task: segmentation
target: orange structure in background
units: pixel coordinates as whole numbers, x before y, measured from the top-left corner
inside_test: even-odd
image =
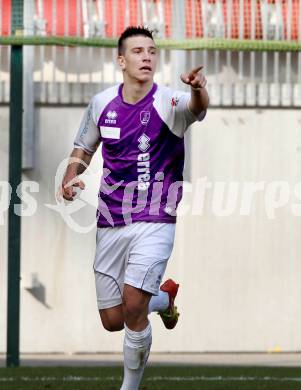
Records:
[[[0,0],[0,7],[2,11],[1,13],[1,17],[0,24],[1,22],[0,34],[4,36],[10,35],[11,27],[11,0]]]
[[[67,5],[65,1],[57,0],[43,0],[43,12],[39,14],[39,2],[36,0],[36,14],[45,20],[45,31],[46,35],[71,36],[84,36],[84,23],[82,11],[82,7],[79,7],[79,15],[77,15],[77,0],[68,0]],[[139,7],[141,7],[141,0],[128,0],[129,7],[126,11],[126,0],[105,0],[102,12],[98,8],[98,2],[94,2],[94,11],[99,21],[100,19],[99,15],[104,15],[104,31],[106,37],[119,36],[125,28],[125,15],[128,11],[128,20],[130,25],[136,25],[143,24],[141,17],[141,11],[139,16]],[[222,0],[221,4],[222,8],[222,23],[225,28],[231,19],[231,34],[230,38],[236,39],[240,38],[239,27],[241,17],[243,17],[243,32],[242,37],[245,39],[252,39],[251,23],[252,17],[252,0],[244,0],[243,15],[240,15],[240,0]],[[204,2],[201,0],[185,0],[186,26],[186,37],[204,37],[203,14],[203,6]],[[292,0],[292,5],[291,20],[288,22],[287,4],[287,0],[280,0],[284,38],[294,40],[301,39],[300,22],[300,0]],[[11,5],[11,0],[0,0],[1,15],[0,24],[0,34],[5,36],[10,35]],[[165,37],[172,38],[172,6],[173,0],[163,0],[164,27]],[[255,24],[254,39],[263,39],[263,30],[261,10],[261,0],[255,0]],[[216,0],[207,0],[207,7],[216,5]],[[53,9],[53,5],[54,1],[56,6],[56,20],[54,24]],[[231,1],[232,14],[228,15],[228,2]],[[268,0],[268,6],[275,6],[276,0]],[[161,0],[148,0],[147,3],[151,3],[157,4]],[[113,10],[114,4],[117,4],[117,8]],[[289,24],[292,28],[289,34]]]
[[[70,36],[83,35],[83,24],[82,11],[80,7],[79,15],[77,15],[76,0],[68,0],[68,7],[66,7],[66,2],[59,0],[44,0],[44,13],[43,17],[46,21],[46,35]],[[53,2],[57,3],[56,4],[56,14],[57,16],[54,24],[53,11]],[[36,12],[39,13],[39,3],[40,2],[36,1]],[[65,26],[66,15],[68,19],[68,24],[69,25]],[[78,27],[79,25],[79,34],[77,31]],[[79,17],[79,24],[77,18]]]

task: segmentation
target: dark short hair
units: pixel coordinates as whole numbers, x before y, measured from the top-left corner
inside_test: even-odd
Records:
[[[127,38],[140,35],[148,37],[154,40],[153,36],[153,32],[146,27],[142,26],[130,26],[126,28],[126,29],[121,35],[118,41],[118,55],[122,55],[124,51],[124,42]]]

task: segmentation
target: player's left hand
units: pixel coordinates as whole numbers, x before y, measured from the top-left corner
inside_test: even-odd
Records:
[[[192,88],[197,89],[205,88],[207,81],[205,77],[202,73],[201,71],[203,68],[203,66],[200,66],[180,76],[180,77],[182,81],[186,84],[190,85]]]

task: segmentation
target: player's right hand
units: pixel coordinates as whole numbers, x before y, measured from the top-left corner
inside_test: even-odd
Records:
[[[63,180],[62,184],[58,191],[57,196],[57,197],[60,202],[62,197],[66,200],[71,201],[72,201],[77,193],[75,189],[76,188],[80,188],[81,190],[85,190],[85,186],[84,182],[77,177],[74,178],[68,181],[67,180]]]

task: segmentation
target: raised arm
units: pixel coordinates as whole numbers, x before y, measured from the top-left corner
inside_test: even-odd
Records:
[[[199,66],[191,71],[181,75],[181,80],[186,84],[191,85],[191,96],[189,104],[189,108],[191,112],[197,116],[203,111],[207,110],[209,103],[209,97],[207,91],[205,87],[207,83],[205,76],[201,73],[203,66]]]

